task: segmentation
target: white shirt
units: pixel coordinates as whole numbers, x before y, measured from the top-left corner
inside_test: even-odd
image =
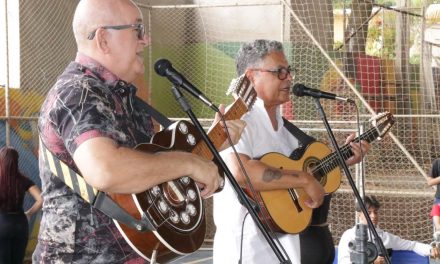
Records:
[[[278,131],[275,131],[272,126],[268,115],[261,99],[257,99],[255,104],[251,111],[245,114],[242,119],[246,121],[246,127],[239,142],[235,146],[237,152],[244,154],[252,158],[258,158],[269,152],[277,152],[289,156],[292,151],[298,147],[298,141],[283,125],[283,119],[277,110]],[[214,195],[214,221],[216,225],[216,232],[214,240],[214,247],[213,256],[214,264],[231,264],[238,263],[240,256],[242,225],[244,217],[248,211],[239,201],[235,192],[227,180],[224,189],[220,192]],[[249,214],[246,218],[243,233],[242,263],[247,264],[256,264],[279,263],[278,259]],[[282,234],[276,234],[294,264],[300,264],[300,247],[298,235]],[[232,147],[220,153],[223,155],[231,153]]]
[[[399,237],[390,233],[384,231],[379,228],[376,228],[377,233],[382,240],[384,245],[386,249],[401,250],[406,250],[413,251],[418,254],[424,256],[430,256],[431,245],[421,243],[414,241],[406,240]],[[350,264],[350,250],[348,246],[349,242],[355,240],[356,227],[347,230],[343,233],[338,246],[338,264]]]
[[[432,59],[432,63],[431,66],[439,68],[440,66],[440,47],[439,47],[435,45],[440,45],[440,24],[429,25],[425,30],[425,41],[428,42],[429,46],[431,50]]]

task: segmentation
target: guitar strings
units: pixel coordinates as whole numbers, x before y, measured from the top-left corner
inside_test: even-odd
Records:
[[[314,169],[311,173],[315,173],[318,171],[323,171],[325,175],[326,174],[327,174],[333,170],[338,166],[334,163],[338,161],[338,160],[335,154],[337,153],[333,153],[323,158],[319,163]],[[376,129],[378,128],[376,127],[372,127],[374,128],[370,128],[367,132],[365,132],[364,137],[361,136],[359,141],[359,143],[362,138],[370,139],[375,138],[378,133]],[[347,159],[352,156],[350,153],[351,152],[351,148],[349,144],[345,144],[341,149],[342,154],[344,159]],[[332,164],[335,166],[328,166],[328,164]],[[354,139],[354,140],[350,142],[353,142],[357,139]],[[363,158],[363,153],[362,156]]]

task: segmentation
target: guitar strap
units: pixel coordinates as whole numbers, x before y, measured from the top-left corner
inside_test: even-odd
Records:
[[[158,122],[165,128],[166,128],[173,123],[173,122],[164,115],[155,109],[150,105],[144,101],[140,98],[136,96],[135,98],[135,102],[146,109],[147,109],[147,112]]]
[[[311,143],[317,140],[314,138],[308,135],[301,130],[286,119],[282,116],[283,119],[284,127],[298,140],[299,144],[298,148],[293,151],[289,156],[289,158],[296,160],[300,159],[305,150],[306,147]]]
[[[50,152],[40,138],[40,147],[45,164],[50,168],[51,172],[61,180],[76,193],[95,208],[107,215],[109,217],[115,220],[133,228],[141,232],[156,230],[144,213],[141,220],[136,219],[117,204],[109,195],[94,188],[85,181],[83,177]],[[173,122],[138,97],[135,97],[136,103],[146,108],[148,113],[158,122],[163,126],[167,127]]]
[[[104,192],[99,191],[88,184],[81,175],[73,170],[49,151],[40,138],[40,149],[45,163],[50,169],[52,173],[56,176],[75,192],[91,205],[111,218],[142,232],[156,230],[144,213],[142,216],[142,220],[138,220],[134,218],[117,204],[113,199]]]

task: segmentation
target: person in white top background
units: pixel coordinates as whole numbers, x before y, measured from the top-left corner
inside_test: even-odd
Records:
[[[384,245],[387,250],[406,250],[413,251],[418,254],[424,256],[430,256],[434,258],[440,258],[440,251],[438,247],[433,247],[430,245],[414,241],[406,240],[383,230],[378,227],[379,221],[380,204],[374,196],[365,196],[364,201],[366,207],[370,218],[378,234],[382,240]],[[341,237],[338,247],[338,264],[348,264],[353,263],[350,259],[349,241],[355,241],[356,233],[356,227],[353,228],[346,230]],[[367,221],[358,204],[357,203],[356,209],[360,224],[367,225]],[[379,255],[373,262],[375,264],[381,264],[386,262],[383,256]],[[375,242],[371,231],[367,231],[369,242]]]
[[[253,86],[257,94],[257,99],[252,109],[243,116],[246,126],[240,139],[235,147],[253,186],[256,191],[285,190],[291,188],[302,188],[311,198],[305,202],[308,207],[319,210],[326,219],[329,207],[331,195],[324,195],[323,186],[310,174],[301,170],[287,169],[282,169],[265,164],[257,159],[270,152],[276,152],[287,156],[300,146],[298,140],[283,124],[283,120],[280,111],[280,105],[290,100],[290,92],[295,76],[295,71],[289,64],[284,52],[282,43],[278,41],[259,39],[242,45],[236,57],[237,76],[245,74]],[[238,201],[237,196],[227,180],[224,190],[214,195],[214,221],[217,227],[214,241],[213,260],[214,264],[235,263],[257,264],[278,263],[278,259],[258,228],[248,213],[247,209]],[[332,237],[327,225],[320,225],[319,229],[311,233],[307,233],[307,240],[300,239],[300,235],[294,234],[275,233],[293,264],[328,264],[333,262],[334,256],[334,247]],[[223,151],[222,155],[226,163],[239,184],[243,187],[247,188],[246,179],[241,171],[239,163],[230,148]],[[350,143],[351,149],[354,155],[346,160],[347,165],[353,165],[361,160],[361,153],[366,154],[369,148],[369,144],[365,140],[360,143]],[[353,133],[346,138],[348,143],[355,137]]]

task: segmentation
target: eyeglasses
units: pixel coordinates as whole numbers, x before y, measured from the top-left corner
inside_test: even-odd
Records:
[[[281,80],[285,80],[288,76],[289,74],[294,79],[297,71],[294,67],[293,70],[291,66],[286,67],[281,67],[277,69],[263,69],[259,68],[249,69],[254,71],[269,72],[275,74],[277,74],[278,79]]]
[[[102,26],[96,29],[88,35],[87,39],[92,40],[95,36],[96,32],[99,28],[108,29],[121,30],[133,28],[137,31],[137,36],[139,40],[143,40],[145,35],[145,28],[144,24],[140,23],[136,24],[118,25],[106,26]]]

